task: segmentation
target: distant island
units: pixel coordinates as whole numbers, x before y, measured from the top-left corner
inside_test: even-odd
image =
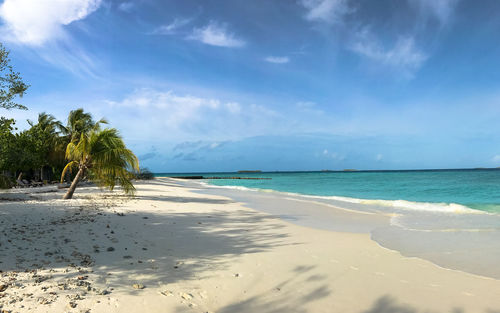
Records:
[[[242,170],[238,171],[238,173],[260,173],[263,171],[259,170]]]

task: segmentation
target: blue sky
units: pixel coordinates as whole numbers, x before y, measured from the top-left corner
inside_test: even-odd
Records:
[[[158,172],[261,170],[380,169],[500,167],[500,22],[498,1],[430,0],[355,1],[351,0],[223,0],[175,1],[143,0],[128,1],[108,0],[4,0],[0,6],[0,39],[11,52],[12,63],[32,87],[21,101],[30,111],[1,111],[1,115],[17,118],[19,127],[26,127],[25,119],[35,119],[38,112],[47,111],[63,121],[70,110],[81,107],[93,113],[96,118],[106,117],[139,157],[142,165]]]

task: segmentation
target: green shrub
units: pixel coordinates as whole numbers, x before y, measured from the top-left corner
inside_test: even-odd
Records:
[[[0,189],[8,189],[13,187],[14,185],[12,179],[6,176],[2,175],[0,175]]]
[[[150,180],[154,179],[154,174],[146,168],[142,168],[139,173],[136,174],[136,179],[141,180]]]

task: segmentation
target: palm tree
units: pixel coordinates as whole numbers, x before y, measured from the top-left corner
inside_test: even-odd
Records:
[[[64,128],[61,122],[59,121],[53,116],[44,112],[38,114],[37,124],[29,120],[27,122],[31,127],[30,132],[33,138],[33,143],[37,152],[37,156],[34,156],[38,161],[36,165],[40,166],[40,179],[44,181],[44,167],[49,164],[53,164],[57,159],[58,153],[60,150],[61,143],[59,135],[60,131]]]
[[[91,113],[85,113],[83,109],[80,108],[75,110],[70,111],[66,127],[63,127],[62,130],[63,134],[67,136],[68,142],[74,142],[79,140],[82,134],[91,131],[95,127],[100,124],[105,124],[109,123],[104,119],[94,122]]]
[[[62,199],[71,199],[76,188],[79,182],[86,176],[101,187],[105,187],[113,190],[116,183],[122,186],[126,194],[133,194],[135,189],[131,181],[133,177],[132,171],[139,171],[139,163],[137,158],[131,150],[127,149],[117,130],[112,128],[101,130],[98,123],[89,131],[82,133],[78,141],[74,140],[67,145],[66,152],[66,159],[70,161],[65,167],[61,176],[61,183],[67,170],[74,167],[78,167],[78,171],[68,191]]]
[[[70,111],[68,116],[67,125],[61,128],[61,133],[65,136],[61,137],[65,148],[71,142],[78,143],[82,134],[90,132],[93,129],[100,126],[100,124],[105,124],[109,123],[104,119],[101,119],[95,123],[91,114],[84,112],[83,107],[75,110]],[[65,178],[69,181],[70,179],[69,172],[66,173],[67,176],[61,176],[61,183]],[[63,158],[65,154],[63,150]]]

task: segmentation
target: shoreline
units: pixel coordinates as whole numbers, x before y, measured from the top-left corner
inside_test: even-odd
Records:
[[[413,209],[409,210],[381,205],[378,200],[358,202],[348,198],[312,196],[279,191],[265,192],[261,190],[228,186],[211,185],[207,183],[189,182],[185,186],[193,186],[199,184],[207,189],[202,194],[217,194],[236,199],[248,207],[267,213],[280,215],[286,221],[303,226],[333,231],[369,233],[373,241],[385,248],[398,252],[407,257],[415,257],[427,260],[443,268],[460,271],[488,278],[500,279],[500,271],[495,264],[500,260],[500,243],[497,239],[500,235],[500,215],[472,209],[456,211],[433,211]],[[338,210],[353,214],[333,214]],[[372,217],[359,218],[359,214],[368,214]],[[295,205],[291,202],[303,202],[303,205]],[[284,208],[277,210],[278,205]],[[343,216],[339,223],[339,215]],[[304,205],[308,210],[303,210]]]
[[[138,310],[153,312],[359,312],[419,311],[448,312],[459,309],[465,312],[486,312],[500,308],[500,281],[442,268],[426,260],[406,257],[397,252],[382,247],[372,240],[367,232],[331,231],[297,225],[277,214],[256,211],[238,200],[222,195],[203,194],[208,188],[185,186],[172,179],[157,179],[152,181],[137,183],[138,192],[135,198],[127,199],[118,192],[102,192],[94,187],[78,188],[72,201],[58,200],[61,191],[23,195],[23,201],[0,202],[0,230],[7,235],[0,239],[0,284],[8,285],[0,297],[0,308],[14,312],[121,312]],[[376,214],[365,214],[346,227],[354,227],[357,222],[368,223]],[[335,211],[335,216],[345,221],[355,213]],[[297,209],[315,209],[307,204],[296,201]]]

